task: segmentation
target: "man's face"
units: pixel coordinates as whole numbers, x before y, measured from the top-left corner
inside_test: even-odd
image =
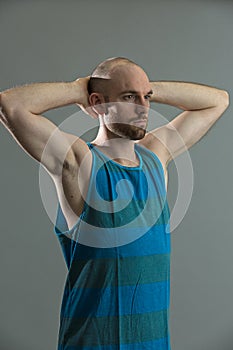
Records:
[[[107,111],[104,116],[103,121],[107,129],[117,137],[121,137],[136,140],[142,139],[145,135],[148,122],[148,115],[150,103],[150,97],[152,93],[149,80],[145,72],[139,67],[132,65],[126,65],[115,68],[111,76],[111,84],[108,84],[109,88],[105,100],[107,103]]]

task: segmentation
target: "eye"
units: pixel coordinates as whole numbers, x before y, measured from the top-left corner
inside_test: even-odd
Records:
[[[150,100],[151,96],[152,95],[145,95],[145,99],[148,100]]]
[[[125,95],[124,98],[126,100],[134,101],[135,99],[135,95]]]

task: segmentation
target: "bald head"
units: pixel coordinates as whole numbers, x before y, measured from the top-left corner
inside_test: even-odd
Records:
[[[99,64],[93,71],[90,78],[88,86],[88,90],[89,94],[93,93],[94,92],[98,92],[104,94],[106,93],[106,88],[108,88],[109,84],[108,80],[113,79],[116,77],[117,70],[119,73],[119,70],[126,68],[130,66],[140,67],[134,62],[126,58],[122,57],[113,57],[115,58],[111,58],[107,59]]]
[[[138,66],[136,63],[126,58],[120,57],[113,57],[115,58],[111,58],[107,59],[99,64],[93,71],[91,75],[92,77],[96,77],[110,79],[113,71],[117,67],[128,65],[133,65]]]

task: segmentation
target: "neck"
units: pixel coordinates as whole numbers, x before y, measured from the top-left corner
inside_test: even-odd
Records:
[[[110,132],[109,130],[103,129],[100,127],[96,138],[91,142],[98,147],[111,158],[117,161],[123,165],[138,165],[138,160],[135,151],[134,147],[136,141],[125,138],[120,137]]]

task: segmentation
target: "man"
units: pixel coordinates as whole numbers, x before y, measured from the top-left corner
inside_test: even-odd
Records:
[[[169,305],[169,262],[170,252],[169,229],[169,210],[166,199],[167,181],[167,167],[170,161],[200,140],[220,117],[229,105],[229,99],[227,91],[193,83],[161,81],[150,82],[144,70],[133,62],[125,58],[111,58],[98,65],[90,77],[78,79],[68,83],[42,83],[18,87],[1,93],[1,120],[23,149],[44,166],[55,183],[59,200],[59,208],[55,229],[61,244],[69,272],[65,288],[62,306],[58,350],[88,350],[139,349],[168,350],[170,346],[168,325]],[[92,117],[100,119],[97,137],[91,143],[59,129],[41,114],[47,110],[75,103]],[[146,134],[150,102],[164,103],[180,108],[184,111],[170,122]]]

